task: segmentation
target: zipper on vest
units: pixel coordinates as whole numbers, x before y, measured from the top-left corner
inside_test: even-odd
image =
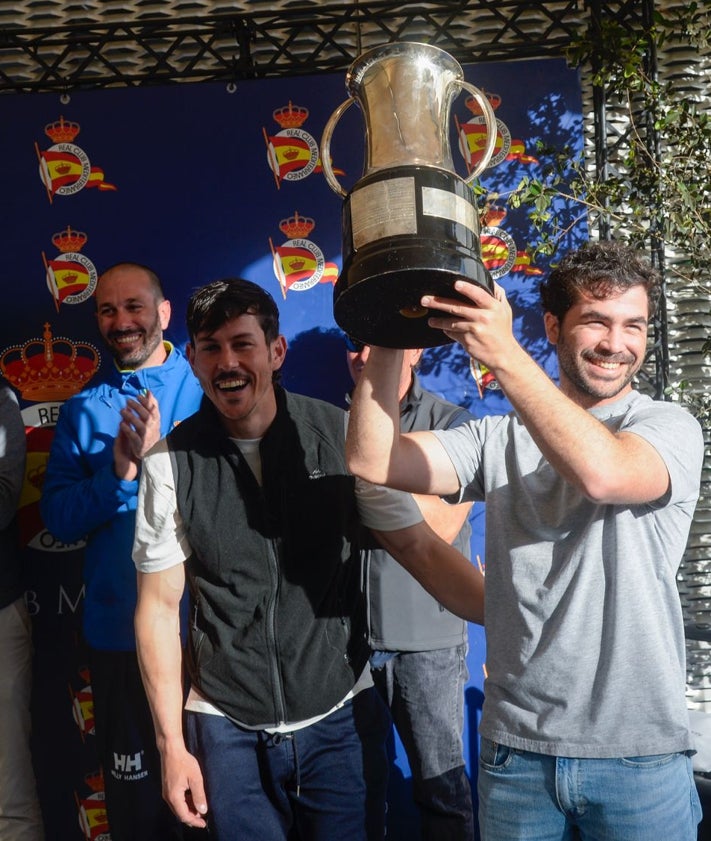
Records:
[[[273,578],[273,594],[267,608],[267,629],[269,661],[274,689],[273,694],[273,701],[275,708],[275,721],[284,722],[286,717],[284,692],[281,674],[276,619],[276,608],[279,599],[281,586],[278,541],[270,540],[269,545],[269,553],[270,571]]]

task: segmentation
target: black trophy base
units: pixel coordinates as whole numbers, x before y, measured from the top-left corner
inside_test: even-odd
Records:
[[[455,172],[419,165],[405,165],[371,172],[357,183],[343,205],[343,269],[334,290],[334,317],[339,326],[354,338],[366,343],[385,347],[410,348],[434,347],[452,342],[443,332],[428,326],[428,318],[438,312],[422,308],[420,301],[424,294],[460,298],[453,290],[454,283],[460,279],[475,283],[493,294],[493,282],[482,261],[479,222],[470,187]]]
[[[429,326],[428,317],[442,315],[441,311],[421,307],[420,300],[426,294],[468,301],[452,289],[456,280],[463,280],[481,286],[493,295],[494,288],[491,277],[479,259],[455,251],[443,252],[441,248],[411,241],[406,237],[400,242],[383,243],[383,250],[374,251],[351,271],[346,265],[334,289],[334,316],[337,323],[348,335],[367,344],[392,348],[428,348],[447,344],[453,341],[440,330]]]

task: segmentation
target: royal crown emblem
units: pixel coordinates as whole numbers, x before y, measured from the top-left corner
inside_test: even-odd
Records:
[[[90,344],[61,337],[53,337],[50,324],[45,322],[43,337],[29,340],[23,345],[15,345],[5,350],[0,357],[0,370],[11,385],[18,390],[25,401],[35,402],[64,401],[82,389],[96,372],[100,363],[100,352]]]
[[[83,232],[74,230],[69,226],[64,230],[56,233],[52,236],[51,241],[58,251],[65,253],[79,252],[86,243],[88,239],[87,234]]]
[[[468,171],[472,171],[480,161],[486,138],[486,123],[481,102],[477,101],[476,97],[470,96],[465,99],[465,105],[472,116],[465,122],[456,121],[457,133],[459,137],[459,148],[464,158]],[[511,145],[511,137],[509,129],[501,119],[496,116],[496,137],[494,151],[488,163],[490,169],[498,165],[507,158]],[[485,91],[484,96],[494,113],[501,104],[502,99],[499,94]]]
[[[273,111],[273,119],[284,129],[301,127],[309,115],[309,109],[305,107],[294,105],[289,101],[288,105],[284,106]]]
[[[507,212],[506,208],[500,205],[492,204],[488,204],[484,210],[482,222],[484,226],[492,228],[499,227],[506,217],[507,216]]]
[[[465,105],[474,115],[479,116],[483,115],[483,111],[479,103],[473,95],[465,99]],[[484,91],[484,94],[493,111],[496,111],[500,105],[502,100],[501,96],[495,93]]]
[[[52,140],[54,144],[65,143],[72,143],[80,131],[80,125],[75,122],[65,120],[61,115],[59,120],[46,125],[44,129],[46,135]]]
[[[306,238],[313,230],[315,226],[315,222],[312,218],[300,216],[296,211],[293,216],[287,218],[280,221],[279,228],[289,239]]]

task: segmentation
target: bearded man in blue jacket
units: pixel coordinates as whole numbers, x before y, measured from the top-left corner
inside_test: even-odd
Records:
[[[86,538],[84,561],[85,599],[83,609],[83,629],[89,652],[98,755],[103,767],[107,811],[113,841],[154,841],[181,838],[181,828],[162,799],[160,768],[151,718],[138,669],[133,622],[136,600],[136,575],[131,556],[142,457],[153,444],[198,408],[202,391],[184,356],[162,336],[170,321],[170,302],[165,298],[159,278],[152,270],[132,262],[113,265],[99,279],[95,295],[99,330],[115,362],[102,381],[81,391],[62,406],[53,440],[41,502],[42,515],[49,531],[66,544]]]

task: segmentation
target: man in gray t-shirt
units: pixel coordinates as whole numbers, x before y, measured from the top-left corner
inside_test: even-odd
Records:
[[[479,821],[484,841],[569,839],[576,828],[583,837],[646,841],[657,835],[678,841],[695,840],[700,811],[690,766],[691,741],[685,701],[684,626],[675,582],[699,490],[704,441],[698,423],[678,406],[651,400],[633,390],[632,380],[645,358],[648,321],[654,313],[660,280],[657,272],[626,245],[598,242],[566,256],[541,287],[545,330],[558,355],[560,387],[556,387],[513,337],[511,310],[500,287],[493,296],[467,283],[455,287],[472,304],[425,296],[421,304],[441,312],[429,320],[490,369],[513,406],[511,415],[485,418],[449,430],[397,436],[393,396],[400,351],[374,350],[354,396],[349,431],[350,468],[368,480],[420,493],[437,493],[453,501],[486,501],[487,544],[486,615],[488,677],[480,732]]]

